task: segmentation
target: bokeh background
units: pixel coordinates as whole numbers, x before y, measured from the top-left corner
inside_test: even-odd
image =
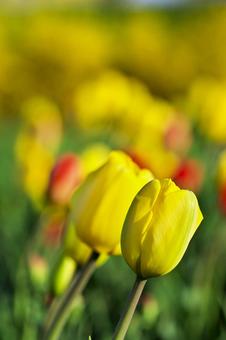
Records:
[[[60,236],[64,220],[64,208],[47,205],[45,197],[50,171],[57,158],[66,152],[75,152],[81,161],[84,176],[104,162],[111,148],[124,150],[142,167],[149,167],[157,178],[171,177],[182,187],[194,190],[198,196],[204,219],[183,260],[173,272],[164,277],[150,280],[146,288],[128,333],[127,339],[159,339],[164,340],[187,339],[226,340],[226,154],[224,150],[226,142],[226,7],[222,4],[201,2],[163,1],[155,2],[83,1],[15,1],[0,2],[0,214],[0,339],[37,339],[53,296],[61,291],[62,280],[70,269],[68,264],[56,275],[59,255],[63,251]],[[102,339],[110,339],[134,276],[121,257],[113,257],[97,269],[83,296],[78,301],[63,334],[62,339]]]

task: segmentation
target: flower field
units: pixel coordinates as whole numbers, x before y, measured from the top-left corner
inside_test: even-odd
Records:
[[[226,81],[226,9],[223,5],[171,7],[167,8],[116,6],[68,6],[63,7],[1,10],[0,31],[0,306],[0,339],[14,340],[99,339],[212,340],[226,340]]]

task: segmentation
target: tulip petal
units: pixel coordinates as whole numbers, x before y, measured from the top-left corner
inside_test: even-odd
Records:
[[[137,270],[141,267],[139,262],[140,258],[141,246],[141,236],[145,231],[150,222],[152,215],[150,212],[158,196],[161,189],[160,181],[156,180],[152,180],[142,188],[135,198],[130,208],[125,221],[122,232],[121,238],[121,242],[122,252],[128,264],[133,268],[137,268]]]
[[[170,179],[157,180],[155,179],[145,185],[136,196],[129,210],[123,227],[121,239],[122,254],[129,265],[135,272],[139,276],[145,279],[149,277],[163,275],[172,270],[178,263],[181,259],[192,237],[203,218],[201,211],[200,211],[196,196],[190,191],[182,190]]]
[[[105,194],[104,198],[97,208],[95,215],[95,219],[93,219],[93,223],[90,227],[90,236],[96,242],[94,242],[97,246],[97,251],[105,253],[109,253],[109,249],[111,249],[110,253],[116,255],[121,254],[120,245],[120,236],[123,224],[131,203],[133,199],[139,190],[150,178],[150,173],[138,176],[134,176],[134,173],[125,168],[119,172]]]
[[[172,270],[179,262],[184,254],[190,241],[202,219],[202,216],[198,206],[197,197],[190,191],[180,190],[170,193],[158,201],[154,208],[152,219],[142,245],[141,259],[140,260],[141,266],[140,270],[142,277],[156,276],[165,274]]]
[[[120,244],[120,235],[125,218],[130,205],[133,199],[142,186],[152,179],[152,174],[147,170],[141,170],[132,162],[130,158],[125,155],[121,152],[112,152],[108,162],[87,177],[85,181],[74,195],[73,204],[73,214],[72,218],[75,224],[78,236],[93,249],[97,252],[116,255],[121,253]]]

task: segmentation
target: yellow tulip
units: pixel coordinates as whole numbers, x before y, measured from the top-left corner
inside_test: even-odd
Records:
[[[87,263],[92,253],[92,249],[80,240],[80,239],[77,234],[73,224],[69,223],[66,230],[64,238],[64,252],[65,254],[73,259],[79,267],[81,267]],[[106,254],[99,254],[101,255],[97,258],[96,263],[97,267],[101,266],[102,265],[107,261],[108,257]]]
[[[34,204],[38,207],[40,207],[40,205],[43,200],[48,185],[49,175],[53,165],[54,158],[51,152],[47,149],[35,138],[31,136],[25,132],[21,132],[18,137],[16,143],[16,156],[19,164],[21,168],[22,182],[25,191],[32,200]]]
[[[159,99],[153,99],[153,100],[147,112],[143,116],[139,116],[139,121],[137,121],[137,133],[132,144],[132,149],[139,154],[141,154],[146,163],[148,164],[155,177],[160,178],[173,177],[179,165],[179,155],[168,147],[165,139],[167,130],[169,128],[173,121],[178,121],[178,117],[175,112],[175,108],[167,102]]]
[[[131,159],[122,152],[115,151],[110,154],[106,163],[95,171],[90,174],[74,195],[73,202],[73,209],[72,216],[79,238],[97,252],[107,254],[117,255],[121,253],[120,244],[120,236],[122,227],[128,210],[136,194],[146,183],[152,179],[152,174],[147,170],[140,170]]]
[[[197,199],[193,192],[186,190],[182,190],[173,183],[170,179],[156,180],[154,179],[142,188],[133,201],[128,213],[122,230],[121,243],[122,253],[127,263],[138,276],[145,279],[166,274],[175,268],[183,256],[191,239],[203,218],[201,211],[200,211]]]
[[[32,97],[25,101],[22,107],[22,111],[25,125],[25,127],[39,142],[41,144],[48,150],[52,152],[56,152],[60,143],[62,137],[63,127],[61,114],[57,106],[52,101],[47,98],[38,96],[36,97]]]
[[[76,122],[83,128],[97,128],[110,127],[118,133],[122,134],[126,140],[133,138],[138,126],[142,118],[142,115],[148,111],[152,102],[152,98],[147,87],[143,83],[132,77],[128,77],[117,71],[111,70],[107,70],[95,79],[89,80],[79,86],[75,94],[74,102],[76,115]]]
[[[199,127],[205,135],[214,141],[218,143],[226,143],[226,97],[225,99],[226,83],[223,81],[219,81],[209,78],[201,78],[194,82],[190,90],[188,99],[190,107],[190,112],[192,112],[197,123]]]
[[[89,247],[78,238],[76,231],[73,224],[69,223],[66,230],[64,238],[64,250],[67,255],[74,259],[79,266],[81,266],[85,264],[89,258],[91,254],[92,251],[90,247]]]
[[[94,143],[86,148],[82,153],[80,156],[81,162],[83,167],[83,171],[86,177],[89,173],[95,170],[105,163],[108,158],[110,151],[109,147],[105,144],[98,143]]]

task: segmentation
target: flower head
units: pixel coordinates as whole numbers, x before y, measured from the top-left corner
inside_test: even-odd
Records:
[[[170,179],[156,180],[155,179],[145,185],[136,196],[129,210],[123,227],[121,241],[122,254],[129,265],[141,278],[148,278],[154,276],[164,275],[172,270],[179,262],[184,254],[189,243],[192,237],[203,218],[195,195],[190,191],[182,190],[173,183]]]

